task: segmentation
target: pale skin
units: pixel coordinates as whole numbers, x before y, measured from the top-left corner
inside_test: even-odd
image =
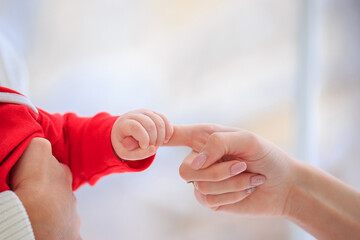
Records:
[[[58,162],[53,155],[50,142],[42,138],[33,138],[30,143],[12,170],[10,177],[10,187],[20,199],[24,206],[28,214],[34,233],[36,239],[41,240],[58,240],[67,239],[76,240],[81,239],[80,234],[80,218],[77,212],[76,205],[76,200],[72,192],[72,176],[69,168],[65,165]],[[158,147],[162,145],[170,139],[173,133],[173,128],[166,117],[150,110],[143,109],[130,112],[123,115],[117,119],[113,126],[111,134],[111,141],[115,154],[122,159],[127,160],[140,160],[151,156],[155,154]]]
[[[258,216],[279,216],[287,218],[296,223],[319,239],[357,239],[360,235],[360,193],[328,174],[307,164],[295,160],[275,146],[253,133],[238,129],[212,125],[178,126],[171,127],[166,118],[152,112],[160,117],[150,117],[142,111],[134,113],[141,116],[135,119],[133,114],[117,120],[114,125],[111,137],[114,150],[118,156],[132,160],[145,158],[152,155],[160,145],[175,146],[187,146],[193,149],[180,168],[180,175],[188,182],[194,182],[196,199],[203,205],[217,211],[221,211]],[[34,175],[26,171],[27,167],[22,160],[12,176],[13,189],[19,196],[28,212],[35,231],[44,233],[46,237],[36,239],[79,239],[78,233],[79,223],[74,202],[70,197],[71,181],[67,180],[66,184],[56,183],[54,176],[64,177],[63,169],[57,174],[37,174],[41,176],[53,177],[52,180],[37,179],[31,180]],[[60,203],[68,203],[68,213],[58,212],[46,214],[39,214],[41,207],[45,208],[43,203],[56,201],[60,197],[58,209],[62,209]],[[49,234],[61,233],[73,233],[73,237],[57,238],[48,238]],[[130,127],[135,133],[119,133],[117,124]],[[35,199],[31,189],[43,182],[44,186]],[[68,229],[63,223],[68,221],[50,221],[58,218],[76,222]],[[46,193],[51,193],[51,181],[59,186],[50,199]],[[44,158],[39,155],[32,157],[27,156],[26,151],[21,159]],[[15,183],[13,178],[24,179]],[[26,177],[18,177],[16,172]],[[56,223],[60,224],[58,229]]]
[[[81,239],[79,232],[80,230],[80,218],[77,212],[76,204],[76,200],[72,192],[72,176],[69,168],[65,165],[58,162],[52,155],[51,144],[46,139],[38,138],[33,138],[13,169],[11,176],[11,188],[19,198],[23,204],[29,217],[34,233],[36,239],[47,239],[51,240],[70,239]]]
[[[169,141],[173,133],[173,128],[168,119],[162,114],[146,109],[140,109],[142,110],[131,111],[119,117],[114,124],[111,134],[111,140],[114,151],[121,159],[130,160],[135,160],[144,159],[155,154],[158,148]]]
[[[180,167],[180,176],[188,182],[193,182],[195,187],[194,191],[196,199],[203,205],[215,211],[221,211],[244,215],[284,217],[292,221],[300,226],[318,239],[360,239],[360,193],[328,174],[308,164],[295,160],[277,147],[253,133],[239,129],[234,129],[213,125],[197,125],[195,126],[175,126],[173,137],[169,142],[169,146],[183,145],[191,147],[193,151],[186,158]]]

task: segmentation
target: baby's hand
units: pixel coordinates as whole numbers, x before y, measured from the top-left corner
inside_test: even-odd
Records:
[[[114,124],[111,134],[112,145],[116,153],[121,159],[130,160],[138,160],[147,158],[155,154],[158,147],[169,141],[173,133],[173,128],[167,118],[161,114],[145,109],[138,110],[129,112],[119,117]]]

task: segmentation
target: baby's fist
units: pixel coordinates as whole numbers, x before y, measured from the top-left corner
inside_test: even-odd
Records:
[[[158,147],[169,141],[173,133],[173,128],[167,118],[161,114],[145,109],[138,110],[129,112],[119,117],[114,124],[111,133],[111,141],[115,152],[121,159],[130,160],[138,160],[147,158],[155,154]]]

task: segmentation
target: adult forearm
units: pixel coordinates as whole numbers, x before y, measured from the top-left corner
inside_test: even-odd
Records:
[[[289,219],[296,223],[314,236],[319,239],[359,239],[360,235],[360,193],[354,189],[346,185],[332,176],[308,164],[298,162],[297,174],[296,181],[289,196],[287,212]]]

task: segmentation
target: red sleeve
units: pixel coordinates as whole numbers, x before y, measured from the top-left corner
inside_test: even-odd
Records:
[[[42,130],[36,119],[37,115],[30,110],[26,106],[2,103],[0,103],[0,192],[7,190],[10,190],[10,172],[12,168],[16,163],[33,137],[44,137]]]
[[[39,109],[40,116],[38,120],[44,132],[46,138],[52,143],[54,156],[61,162],[69,166],[73,175],[73,191],[85,183],[93,185],[103,176],[113,173],[136,172],[144,170],[150,166],[153,161],[154,156],[148,158],[143,160],[133,161],[125,161],[118,158],[113,151],[111,141],[111,130],[114,123],[117,118],[112,116],[107,113],[100,113],[91,118],[87,117],[79,117],[73,113],[68,113],[64,115],[56,114],[51,114]]]

